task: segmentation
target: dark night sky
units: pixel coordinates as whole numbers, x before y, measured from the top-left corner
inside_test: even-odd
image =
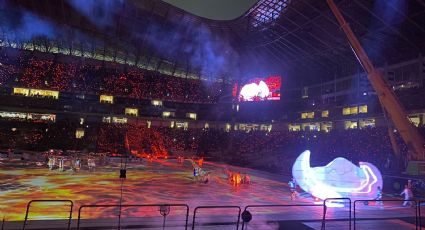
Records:
[[[210,19],[217,20],[231,20],[236,18],[240,16],[250,9],[258,0],[162,0],[195,15]]]

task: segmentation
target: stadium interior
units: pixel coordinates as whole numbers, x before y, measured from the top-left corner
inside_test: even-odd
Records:
[[[55,0],[0,0],[0,229],[280,229],[425,229],[425,30],[425,0]]]

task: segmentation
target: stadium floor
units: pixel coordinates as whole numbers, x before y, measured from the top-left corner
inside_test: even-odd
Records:
[[[288,178],[281,176],[255,170],[214,163],[205,162],[203,169],[211,173],[210,183],[195,182],[193,176],[193,169],[190,162],[179,163],[175,160],[158,160],[154,162],[145,162],[128,163],[127,168],[127,177],[123,182],[123,197],[122,204],[186,204],[190,207],[189,224],[192,224],[193,211],[195,207],[212,205],[227,206],[238,206],[242,208],[248,205],[281,204],[313,204],[312,198],[305,194],[301,194],[295,201],[291,201],[289,189],[286,182]],[[27,204],[30,200],[47,199],[68,199],[74,202],[73,220],[78,219],[78,208],[82,205],[101,205],[120,204],[121,182],[119,178],[119,163],[98,167],[92,173],[83,167],[79,172],[50,170],[45,166],[37,166],[33,164],[25,164],[19,161],[12,162],[2,162],[0,173],[0,207],[1,217],[12,226],[21,225],[24,218]],[[286,226],[293,226],[298,229],[320,229],[322,213],[321,207],[284,207],[251,209],[254,219],[249,224],[249,229],[282,229]],[[359,213],[358,229],[415,229],[414,220],[414,208],[403,208],[400,201],[379,207],[372,205],[358,207]],[[233,209],[200,210],[197,215],[196,225],[209,229],[231,229],[233,224],[237,219],[237,212]],[[141,223],[140,217],[150,218],[152,225],[157,225],[162,220],[155,217],[158,211],[153,208],[142,210],[134,206],[122,211],[122,224],[132,225],[131,229],[139,229],[134,223]],[[333,229],[348,228],[348,207],[342,208],[328,208],[326,228]],[[28,219],[33,220],[41,220],[60,219],[66,217],[66,212],[40,206],[31,210]],[[82,214],[81,218],[87,220],[101,220],[103,224],[108,223],[107,219],[117,215],[116,210],[104,208],[87,208]],[[248,185],[243,184],[237,187],[229,183],[225,173],[226,169],[250,175],[252,184]],[[173,214],[168,217],[167,224],[177,224],[171,229],[178,229],[176,225],[182,224],[184,211],[173,207]],[[96,229],[96,221],[85,222],[86,229]],[[217,222],[223,223],[218,227],[213,223]],[[146,218],[142,223],[149,223]],[[71,224],[75,226],[75,221]]]

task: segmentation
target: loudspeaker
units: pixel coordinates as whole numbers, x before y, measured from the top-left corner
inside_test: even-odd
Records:
[[[118,178],[126,178],[126,169],[120,169],[120,177]]]
[[[241,216],[243,221],[248,223],[249,222],[252,220],[252,214],[248,211],[246,210],[242,212]]]

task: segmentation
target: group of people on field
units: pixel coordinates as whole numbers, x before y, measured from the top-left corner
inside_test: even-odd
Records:
[[[412,184],[411,180],[408,180],[408,182],[405,186],[403,191],[400,194],[400,196],[404,196],[403,204],[402,204],[404,207],[408,206],[413,207],[415,206],[415,202],[413,201],[414,197],[412,189]],[[297,185],[296,181],[293,177],[288,183],[288,184],[290,191],[290,200],[294,200],[297,196]],[[383,194],[382,189],[379,185],[377,188],[375,200],[377,205],[383,206]]]

